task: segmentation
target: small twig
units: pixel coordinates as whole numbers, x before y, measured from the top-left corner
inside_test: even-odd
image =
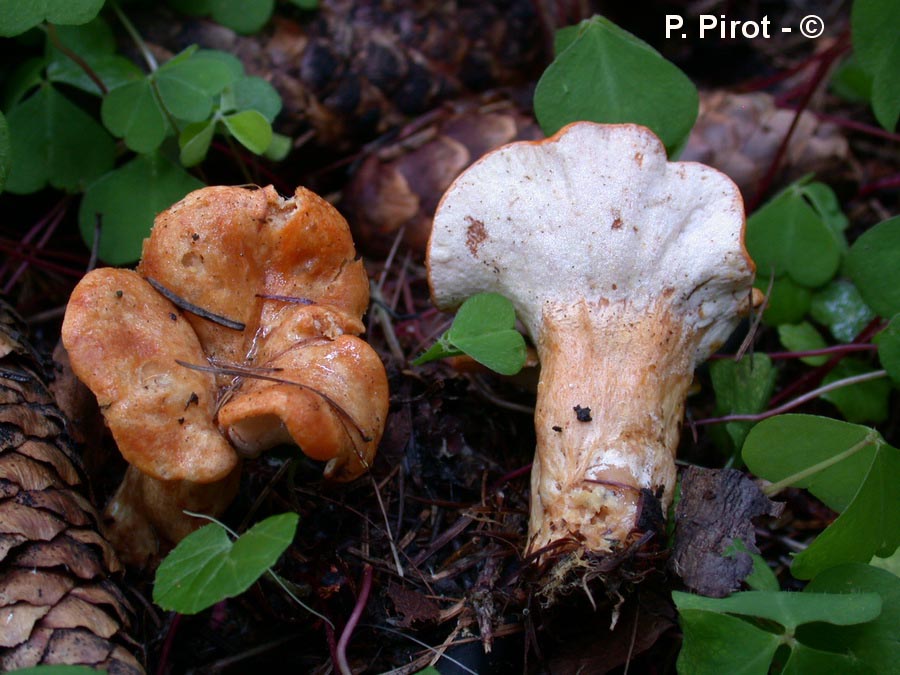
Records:
[[[243,331],[246,327],[244,323],[224,317],[204,309],[187,301],[176,294],[151,277],[145,277],[146,280],[154,289],[179,308],[224,327],[239,331]]]
[[[313,305],[318,304],[313,300],[308,298],[292,296],[268,294],[261,294],[257,293],[255,297],[263,299],[274,300],[289,303],[304,305]]]
[[[342,632],[337,644],[336,651],[337,662],[336,667],[342,675],[353,675],[347,660],[346,650],[356,626],[366,606],[372,585],[373,570],[372,566],[367,564],[363,569],[363,576],[356,604]]]
[[[872,380],[888,376],[887,370],[878,370],[859,375],[841,379],[808,392],[778,407],[756,414],[735,414],[712,418],[701,419],[693,422],[693,426],[698,426],[735,421],[749,421],[756,422],[784,413],[824,394],[834,390]]]
[[[367,435],[363,429],[348,412],[333,399],[322,391],[301,382],[267,375],[257,370],[236,365],[226,366],[206,366],[185,362],[176,358],[175,362],[179,365],[194,370],[235,377],[244,377],[290,385],[309,391],[321,397],[337,413],[341,420],[348,420],[364,442],[369,442],[373,439]]]
[[[449,656],[438,649],[412,636],[384,626],[367,624],[366,627],[383,631],[405,638],[431,652],[439,659],[442,658],[455,665],[462,670],[471,675],[480,675],[461,662]]]
[[[404,570],[400,560],[399,554],[391,528],[388,516],[378,485],[373,476],[369,473],[368,475],[372,483],[374,492],[382,515],[384,520],[384,524],[387,537],[394,561],[397,574],[400,578],[404,578]]]

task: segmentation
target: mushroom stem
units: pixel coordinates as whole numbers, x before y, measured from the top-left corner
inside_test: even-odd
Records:
[[[671,501],[676,474],[674,459],[680,432],[685,399],[691,380],[701,333],[674,317],[680,316],[665,293],[649,306],[637,306],[625,301],[609,302],[545,303],[538,347],[542,368],[538,389],[535,419],[537,439],[536,459],[533,468],[529,552],[536,552],[563,539],[594,552],[608,552],[625,545],[640,516],[641,490],[648,490],[659,498],[664,512]]]

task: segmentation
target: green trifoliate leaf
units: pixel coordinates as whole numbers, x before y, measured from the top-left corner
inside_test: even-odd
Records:
[[[865,302],[854,284],[846,279],[837,279],[813,294],[809,309],[810,316],[817,322],[827,327],[836,340],[846,343],[850,342],[877,316]]]
[[[679,673],[701,674],[740,673],[766,675],[780,645],[787,645],[791,652],[788,660],[795,660],[792,672],[801,664],[830,665],[826,672],[856,672],[856,660],[841,654],[824,654],[792,638],[798,627],[815,622],[828,622],[843,626],[870,621],[880,614],[882,602],[878,593],[861,593],[851,596],[834,593],[798,593],[749,591],[718,599],[673,591],[673,598],[678,609],[684,634],[684,643],[677,664]],[[774,632],[744,620],[738,616],[758,622],[762,619],[775,622],[783,628],[783,632]],[[848,662],[853,669],[842,670]]]
[[[900,78],[896,77],[900,69],[900,42],[896,39],[900,28],[900,5],[894,0],[855,0],[852,7],[851,19],[852,37],[855,55],[861,67],[872,79],[872,91],[871,98],[873,111],[880,124],[889,131],[894,131],[900,116]]]
[[[842,210],[837,196],[829,185],[819,182],[806,182],[799,185],[800,193],[810,204],[824,223],[834,232],[842,251],[846,250],[847,245],[843,234],[849,224],[849,220]]]
[[[747,547],[741,539],[734,539],[732,544],[725,552],[726,557],[730,557],[739,552],[748,554],[751,558],[753,565],[751,573],[744,579],[744,583],[752,590],[761,591],[780,591],[780,585],[775,574],[760,554],[748,551]]]
[[[460,308],[450,328],[430,349],[413,361],[413,365],[419,365],[429,361],[465,353],[483,365],[504,375],[516,374],[523,367],[526,359],[526,348],[524,338],[515,328],[515,311],[510,301],[497,293],[481,293],[466,300]]]
[[[799,285],[812,289],[828,282],[837,272],[841,259],[841,241],[833,230],[804,196],[804,186],[794,184],[775,197],[752,215],[747,221],[747,247],[756,263],[760,279],[767,279],[770,273],[774,272],[776,279],[786,275]]]
[[[777,375],[768,356],[761,354],[753,354],[736,362],[730,359],[717,360],[710,367],[711,380],[716,399],[716,415],[747,414],[755,414],[764,410],[772,393]],[[726,428],[735,448],[740,448],[753,423],[749,422],[728,422]]]
[[[204,53],[191,50],[186,50],[159,68],[154,76],[158,93],[163,105],[174,117],[191,122],[203,121],[209,118],[213,109],[213,96],[219,93],[233,81],[234,71],[230,63]]]
[[[0,37],[11,37],[18,35],[43,22],[65,25],[79,25],[89,22],[97,15],[104,4],[105,0],[0,0]]]
[[[101,116],[104,124],[114,135],[123,138],[128,148],[139,153],[150,153],[160,146],[167,135],[170,127],[150,79],[144,78],[137,81],[126,84],[110,92],[104,98],[101,108]]]
[[[852,654],[841,654],[830,651],[814,649],[801,643],[792,644],[790,657],[779,675],[808,675],[812,673],[839,673],[843,675],[874,675],[868,666]]]
[[[897,673],[900,668],[900,637],[897,632],[900,625],[900,578],[889,572],[866,564],[854,563],[830,568],[815,577],[803,591],[811,593],[855,594],[870,592],[878,593],[882,601],[882,612],[878,617],[870,621],[838,629],[826,623],[817,623],[802,627],[798,634],[800,640],[819,649],[851,653],[866,664],[876,673]]]
[[[894,316],[886,328],[876,336],[875,341],[878,347],[878,353],[880,361],[884,369],[886,370],[896,386],[900,387],[900,314]]]
[[[142,242],[149,235],[155,216],[193,190],[203,187],[202,183],[172,162],[156,154],[140,155],[126,164],[108,173],[92,184],[86,192],[79,208],[79,224],[82,236],[89,248],[92,244],[98,216],[101,224],[100,258],[110,264],[117,265],[134,262],[140,257]]]
[[[809,289],[797,284],[788,276],[783,276],[774,280],[770,291],[768,276],[758,275],[754,286],[765,292],[769,291],[766,306],[763,316],[763,321],[768,325],[792,324],[801,321],[809,311],[812,295]]]
[[[248,34],[257,32],[267,23],[271,16],[274,8],[274,0],[210,0],[209,4],[213,20],[239,33]]]
[[[57,28],[57,35],[60,42],[86,62],[90,68],[110,91],[127,83],[141,78],[143,74],[133,62],[116,54],[116,45],[114,36],[108,24],[103,19],[98,18],[82,26],[61,26]],[[54,82],[62,82],[81,89],[95,95],[101,95],[101,91],[96,82],[87,74],[83,68],[55,46],[53,42],[48,39],[47,56],[48,61],[47,72],[48,79]]]
[[[851,247],[847,255],[846,264],[846,271],[857,287],[864,301],[878,314],[883,317],[891,317],[900,312],[900,234],[900,216],[880,222],[860,236]]]
[[[814,326],[808,322],[804,321],[797,324],[783,324],[778,326],[779,339],[786,350],[796,352],[812,351],[824,348],[828,345],[822,336]],[[826,355],[821,356],[807,356],[800,359],[803,363],[813,366],[821,366],[829,359]]]
[[[282,102],[280,95],[270,83],[258,77],[244,77],[231,84],[233,110],[255,110],[259,112],[271,123],[281,110]]]
[[[872,77],[860,65],[856,56],[851,56],[840,64],[833,74],[830,84],[831,90],[840,97],[851,102],[870,103],[872,93]]]
[[[887,419],[889,412],[888,404],[891,388],[889,378],[879,378],[839,388],[824,394],[821,397],[836,406],[846,420],[853,423],[880,423]],[[852,358],[845,358],[821,381],[824,386],[840,380],[869,373],[873,370],[866,362]]]
[[[10,159],[10,142],[8,126],[5,116],[0,111],[0,193],[4,189],[9,169]]]
[[[758,628],[738,618],[695,609],[680,609],[679,614],[683,635],[683,644],[677,660],[677,672],[684,675],[720,675],[725,672],[743,675],[767,675],[773,658],[781,642],[779,635]]]
[[[502,374],[511,375],[522,369],[526,358],[526,349],[524,339],[520,333],[515,330],[515,311],[511,302],[499,294],[493,293],[483,293],[471,297],[461,306],[453,323],[447,334],[447,338],[452,345],[461,350],[483,365]]]
[[[271,126],[265,117],[255,110],[247,110],[242,112],[227,115],[222,118],[223,124],[237,141],[256,154],[260,155],[265,152],[271,143],[273,134]]]
[[[869,428],[829,418],[806,415],[783,415],[759,422],[749,433],[743,449],[743,458],[750,470],[780,487],[788,485],[805,488],[841,515],[803,551],[794,558],[792,572],[797,578],[809,579],[825,569],[846,562],[867,562],[874,554],[884,557],[892,554],[900,541],[900,493],[895,489],[900,477],[900,452],[886,443],[878,433]]]
[[[857,624],[872,620],[880,614],[882,609],[881,597],[874,592],[856,594],[852,596],[838,593],[810,593],[759,591],[749,591],[736,593],[724,598],[713,598],[675,591],[672,596],[680,612],[687,610],[699,610],[721,614],[727,614],[761,618],[776,622],[789,631],[794,631],[798,626],[814,622],[824,622],[841,626]]]
[[[281,161],[286,158],[292,149],[293,143],[291,138],[281,134],[273,133],[272,141],[264,154],[266,158],[272,161]]]
[[[544,132],[551,135],[570,122],[585,120],[606,123],[637,123],[648,127],[660,138],[672,157],[685,141],[698,114],[699,98],[695,86],[676,66],[665,59],[649,45],[602,17],[597,16],[565,30],[557,40],[557,47],[562,49],[538,82],[534,100],[535,113]]]
[[[206,122],[199,122],[188,125],[179,136],[180,160],[185,167],[191,167],[200,163],[205,159],[215,131],[216,123],[214,119]]]
[[[50,85],[44,85],[36,93],[10,110],[7,117],[10,134],[10,168],[6,188],[10,192],[21,194],[37,191],[49,183],[52,187],[72,192],[83,190],[86,186],[113,166],[115,149],[114,141],[99,123]]]
[[[291,543],[298,523],[298,516],[292,512],[268,518],[258,523],[232,543],[223,526],[216,524],[207,525],[183,539],[158,567],[153,593],[153,601],[164,609],[186,614],[194,614],[224,599],[236,596],[243,592],[274,564]]]

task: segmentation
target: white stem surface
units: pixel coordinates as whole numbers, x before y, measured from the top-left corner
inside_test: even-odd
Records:
[[[696,349],[702,336],[675,317],[678,311],[670,311],[670,298],[661,298],[649,307],[636,307],[626,302],[545,304],[538,348],[542,368],[535,416],[537,447],[533,471],[529,552],[536,552],[561,539],[599,554],[624,546],[637,523],[642,488],[658,494],[664,510],[671,502],[676,473],[674,459],[681,428],[685,398],[692,379]]]

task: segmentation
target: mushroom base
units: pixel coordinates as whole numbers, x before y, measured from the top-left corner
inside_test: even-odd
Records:
[[[188,515],[185,510],[215,517],[221,516],[238,492],[240,480],[240,462],[235,468],[221,480],[203,484],[187,481],[162,481],[143,473],[133,466],[129,466],[119,487],[103,512],[106,534],[124,562],[130,565],[144,567],[154,563],[161,552],[161,541],[165,544],[176,543],[195,530],[207,524],[207,520]]]
[[[574,305],[545,304],[538,349],[542,366],[535,415],[537,447],[532,476],[532,496],[528,553],[542,560],[577,548],[600,554],[622,551],[648,531],[660,528],[672,498],[676,472],[674,459],[680,433],[685,398],[692,379],[694,357],[701,335],[675,317],[676,313],[664,300],[640,308],[625,302],[578,303]]]

